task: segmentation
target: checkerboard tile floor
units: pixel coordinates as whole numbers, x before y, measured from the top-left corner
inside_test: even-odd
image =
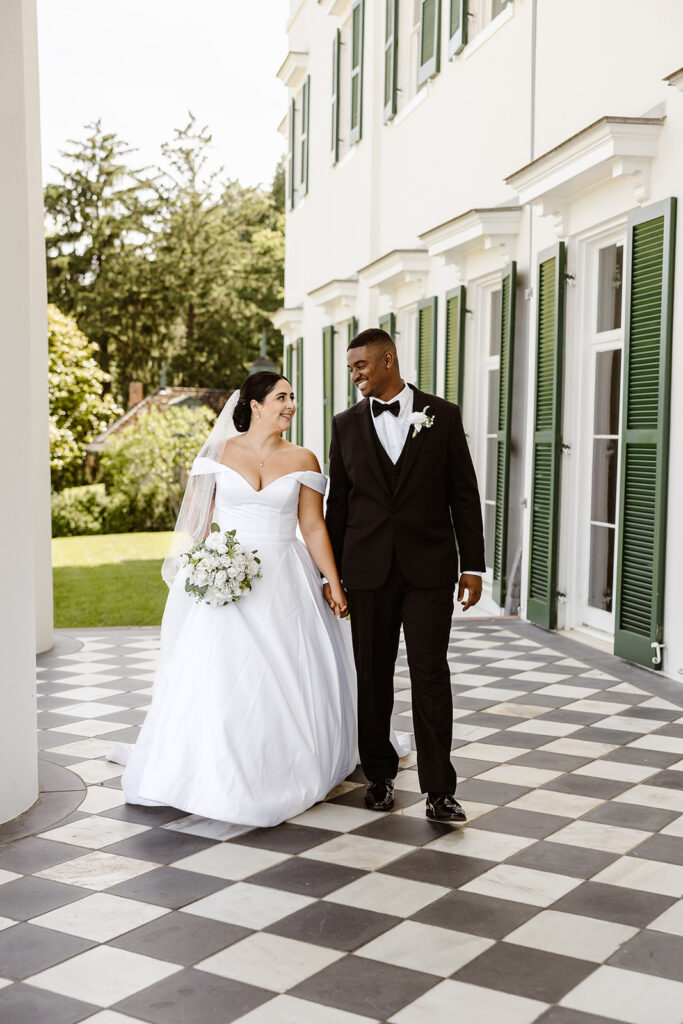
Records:
[[[133,740],[147,710],[158,651],[158,630],[113,630],[61,636],[58,650],[38,659],[40,747],[44,772],[73,772],[69,793],[49,793],[52,824],[23,839],[0,827],[0,1020],[5,1024],[122,1024],[133,1021],[203,1024],[361,1024],[374,1021],[398,1024],[606,1024],[682,1024],[683,1001],[683,688],[568,639],[513,620],[473,620],[453,627],[449,653],[454,696],[454,756],[469,824],[458,829],[426,821],[412,754],[403,760],[397,780],[397,810],[388,816],[365,810],[360,772],[338,787],[324,802],[279,827],[233,835],[225,825],[175,811],[126,806],[120,788],[120,768],[104,759],[112,740]],[[410,732],[412,708],[403,648],[396,672],[395,728]],[[83,784],[86,796],[75,811],[60,816],[60,798],[73,798]]]

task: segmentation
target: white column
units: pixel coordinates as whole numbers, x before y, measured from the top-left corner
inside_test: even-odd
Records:
[[[36,590],[41,594],[41,645],[49,645],[51,626],[44,607],[52,603],[45,535],[47,494],[46,489],[46,385],[45,296],[39,151],[38,88],[35,19],[35,0],[2,0],[0,9],[0,223],[0,369],[4,386],[0,410],[0,644],[2,655],[0,678],[0,821],[9,820],[26,810],[37,798],[37,768],[35,696]]]

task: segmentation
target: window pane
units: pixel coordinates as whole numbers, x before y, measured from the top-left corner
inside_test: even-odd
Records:
[[[495,18],[508,4],[508,0],[491,0],[491,19]]]
[[[496,494],[497,448],[497,439],[489,437],[487,441],[486,475],[485,498],[488,500],[495,500]]]
[[[493,562],[494,548],[495,514],[495,503],[484,505],[484,523],[485,545],[485,556],[487,565],[491,566]]]
[[[589,605],[607,612],[612,612],[615,530],[611,527],[591,526],[590,558]]]
[[[451,37],[460,30],[461,24],[462,3],[461,0],[450,0],[449,36]]]
[[[594,421],[594,434],[600,434],[619,435],[620,412],[621,350],[613,350],[596,354]]]
[[[498,429],[499,399],[499,370],[495,369],[488,372],[488,395],[487,418],[487,434],[497,433]]]
[[[436,18],[436,0],[424,0],[422,14],[422,33],[421,56],[421,64],[423,65],[434,57],[435,30]]]
[[[599,250],[597,332],[615,330],[621,326],[623,261],[623,246],[612,245]]]
[[[618,469],[618,439],[593,439],[593,458],[591,520],[604,523],[615,524],[616,496]]]
[[[490,337],[489,352],[491,356],[499,355],[500,351],[501,317],[501,289],[491,292],[490,307]]]

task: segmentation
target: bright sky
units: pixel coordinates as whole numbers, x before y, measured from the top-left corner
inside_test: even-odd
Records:
[[[289,12],[289,0],[38,0],[43,165],[45,181],[56,179],[52,169],[68,138],[83,138],[82,125],[100,118],[104,129],[113,132],[140,151],[135,157],[139,167],[157,161],[161,142],[172,140],[173,129],[185,125],[188,110],[211,129],[218,163],[224,165],[227,175],[249,185],[269,184],[286,143],[276,129],[286,110],[285,88],[274,76],[287,52],[285,25]]]

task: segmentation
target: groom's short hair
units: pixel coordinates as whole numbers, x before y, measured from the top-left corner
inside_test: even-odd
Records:
[[[381,328],[369,328],[362,331],[353,338],[349,343],[346,351],[370,345],[380,345],[384,346],[386,350],[396,351],[395,343],[389,334]]]

